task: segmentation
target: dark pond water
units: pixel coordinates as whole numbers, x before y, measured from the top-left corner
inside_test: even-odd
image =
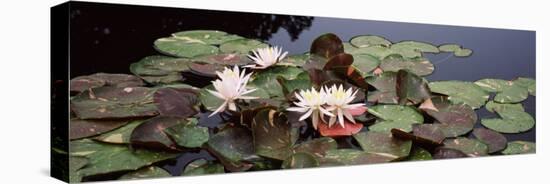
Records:
[[[279,45],[292,54],[307,52],[312,41],[321,34],[331,32],[346,40],[357,35],[370,34],[383,36],[392,41],[413,40],[429,42],[435,45],[446,43],[456,43],[473,50],[473,56],[466,58],[456,58],[450,54],[426,55],[436,67],[435,72],[426,78],[431,81],[442,80],[460,80],[473,81],[484,78],[514,79],[521,76],[535,78],[535,32],[531,31],[510,30],[464,27],[373,21],[330,18],[243,13],[184,9],[100,4],[74,3],[71,12],[71,56],[70,78],[99,72],[116,73],[129,73],[128,65],[146,56],[158,54],[151,45],[155,39],[167,36],[175,32],[194,29],[216,29],[243,36],[263,40],[273,45]],[[186,163],[197,158],[214,159],[205,152],[182,154],[178,163],[164,166],[175,174],[179,173]],[[510,134],[506,135],[509,140],[518,140],[535,141],[535,127],[531,131],[520,134]],[[536,116],[535,97],[530,96],[523,104],[530,115]],[[496,116],[482,108],[478,113],[480,118]]]

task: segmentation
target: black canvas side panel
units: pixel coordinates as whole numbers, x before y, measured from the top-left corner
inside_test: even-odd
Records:
[[[69,159],[68,155],[69,149],[68,130],[69,122],[69,107],[68,103],[69,97],[69,73],[68,69],[69,65],[69,39],[70,23],[69,18],[70,8],[69,3],[65,3],[51,8],[51,47],[51,59],[50,63],[51,67],[51,137],[51,176],[65,182],[69,182]]]

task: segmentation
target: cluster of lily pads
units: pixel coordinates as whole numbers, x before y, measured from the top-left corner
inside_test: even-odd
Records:
[[[175,33],[169,37],[157,39],[154,43],[155,49],[164,54],[146,57],[130,66],[133,75],[100,73],[77,77],[71,80],[70,157],[70,181],[74,182],[113,179],[126,179],[265,170],[363,164],[481,156],[499,154],[535,153],[535,143],[524,141],[507,141],[503,134],[527,132],[534,127],[535,121],[531,115],[525,112],[521,102],[531,95],[535,96],[535,80],[521,77],[513,80],[483,79],[474,82],[464,81],[428,81],[423,77],[431,74],[435,67],[423,54],[449,52],[458,57],[468,57],[473,51],[455,44],[434,45],[415,41],[391,42],[381,36],[367,35],[357,36],[345,43],[334,34],[323,34],[313,41],[309,52],[286,57],[280,48],[275,49],[260,41],[214,30],[195,30]],[[192,161],[180,172],[167,172],[162,166],[177,159],[181,154],[205,150],[216,159],[203,158]],[[489,111],[498,114],[498,118],[482,119],[481,124],[486,128],[473,128],[479,120],[475,110],[484,106]],[[323,103],[315,103],[309,99],[315,99],[314,91],[318,93],[324,91]],[[334,95],[331,105],[324,101],[328,92]],[[361,104],[350,108],[342,108],[348,104]],[[333,101],[345,97],[345,101]]]

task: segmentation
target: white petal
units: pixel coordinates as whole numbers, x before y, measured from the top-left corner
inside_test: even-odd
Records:
[[[285,110],[289,111],[302,112],[302,113],[306,112],[309,108],[292,107],[290,107]]]
[[[224,102],[221,106],[208,116],[209,117],[210,117],[224,110],[225,110],[226,104],[227,106],[227,101],[224,101]]]
[[[309,109],[309,111],[308,111],[303,115],[299,118],[299,121],[302,121],[309,117],[311,115],[313,111],[313,109]]]

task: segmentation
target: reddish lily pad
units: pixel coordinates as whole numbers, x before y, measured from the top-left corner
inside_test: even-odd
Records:
[[[297,137],[292,137],[292,131],[297,131],[297,129],[293,129],[287,118],[285,114],[269,108],[260,111],[256,114],[252,123],[252,133],[254,142],[254,146],[256,154],[258,155],[280,160],[285,160],[290,154],[292,145],[294,145]]]
[[[431,156],[435,159],[444,159],[457,158],[461,158],[468,157],[468,155],[459,150],[450,148],[442,147],[438,147],[440,148],[436,148],[433,155]]]
[[[70,92],[82,92],[88,89],[93,88],[104,86],[127,87],[136,87],[145,85],[139,77],[135,76],[126,74],[117,74],[99,73],[94,74],[85,76],[81,76],[71,79],[70,84]]]
[[[316,157],[311,154],[303,152],[299,152],[293,154],[287,158],[283,161],[282,166],[283,169],[300,168],[306,168],[317,167],[319,166],[319,162]]]
[[[324,156],[328,150],[336,150],[338,146],[336,141],[333,139],[329,137],[321,137],[319,138],[313,139],[296,145],[294,146],[293,151],[294,153],[303,152],[309,153],[315,156],[320,158]]]
[[[397,74],[396,84],[396,90],[399,101],[399,104],[404,105],[410,102],[414,104],[418,104],[431,97],[431,93],[426,80],[423,78],[418,76],[413,73],[406,70],[399,70]]]
[[[444,140],[444,143],[445,147],[462,151],[462,152],[471,157],[484,156],[488,155],[488,146],[485,144],[475,139],[470,139],[462,137],[459,138]]]
[[[367,98],[369,102],[387,104],[398,104],[398,99],[396,90],[397,80],[397,72],[384,72],[379,76],[375,76],[366,78],[367,83],[371,85],[377,89],[377,91],[370,92]]]
[[[69,137],[71,140],[83,138],[101,134],[112,130],[120,127],[128,123],[128,121],[122,120],[87,120],[71,119],[69,127]]]
[[[478,128],[474,129],[472,134],[479,140],[484,143],[488,146],[488,153],[494,153],[502,150],[506,148],[507,142],[507,140],[505,136],[497,132],[488,129],[482,128]]]
[[[363,128],[363,124],[361,123],[352,123],[347,120],[344,120],[344,127],[343,127],[339,125],[334,125],[330,127],[327,123],[322,123],[321,121],[318,125],[318,129],[319,131],[322,136],[331,137],[349,136],[357,133]]]
[[[406,141],[394,138],[391,133],[369,132],[361,132],[353,136],[357,141],[361,147],[365,152],[381,154],[396,158],[403,158],[408,156],[410,152],[412,145],[412,141]]]
[[[352,149],[338,149],[332,150],[327,151],[325,156],[321,160],[321,165],[354,165],[371,164],[384,163],[391,162],[397,158],[392,155],[385,154],[379,153],[373,153]]]
[[[207,63],[203,62],[193,62],[188,65],[191,70],[191,72],[200,76],[214,78],[217,76],[216,71],[221,71],[225,68],[224,67],[223,65]]]
[[[210,152],[216,156],[225,167],[227,169],[235,172],[248,170],[254,165],[245,160],[256,157],[254,147],[253,138],[250,131],[244,128],[240,127],[227,127],[214,135],[210,138],[207,144],[207,148]]]
[[[409,133],[398,129],[392,129],[391,132],[394,137],[405,140],[410,140],[417,145],[423,146],[428,149],[431,149],[442,145],[442,143],[445,138],[443,133],[438,126],[433,126],[433,124],[422,124],[418,125],[413,125],[413,132]]]
[[[184,117],[190,117],[198,113],[197,106],[199,105],[198,92],[195,90],[191,89],[161,88],[155,92],[154,97],[154,101],[161,116],[165,116]]]
[[[435,124],[442,130],[446,137],[455,137],[466,134],[472,130],[477,120],[477,115],[473,109],[469,106],[465,104],[454,104],[445,97],[441,96],[431,97],[434,107],[438,110],[429,109],[425,109],[425,112],[434,118],[438,123]]]
[[[136,147],[140,147],[159,150],[163,149],[166,150],[177,150],[176,145],[170,136],[165,133],[165,130],[176,125],[190,123],[188,120],[181,118],[173,117],[169,117],[157,116],[159,117],[152,118],[146,121],[135,128],[132,133],[130,139],[132,146]]]
[[[310,53],[324,58],[329,59],[339,54],[344,53],[344,48],[341,39],[337,36],[331,33],[330,33],[319,36],[315,39],[312,44],[310,48]]]
[[[85,91],[71,99],[71,110],[81,119],[103,119],[126,118],[147,117],[154,116],[158,114],[156,107],[153,102],[153,96],[154,90],[143,87],[106,87],[95,88]]]

